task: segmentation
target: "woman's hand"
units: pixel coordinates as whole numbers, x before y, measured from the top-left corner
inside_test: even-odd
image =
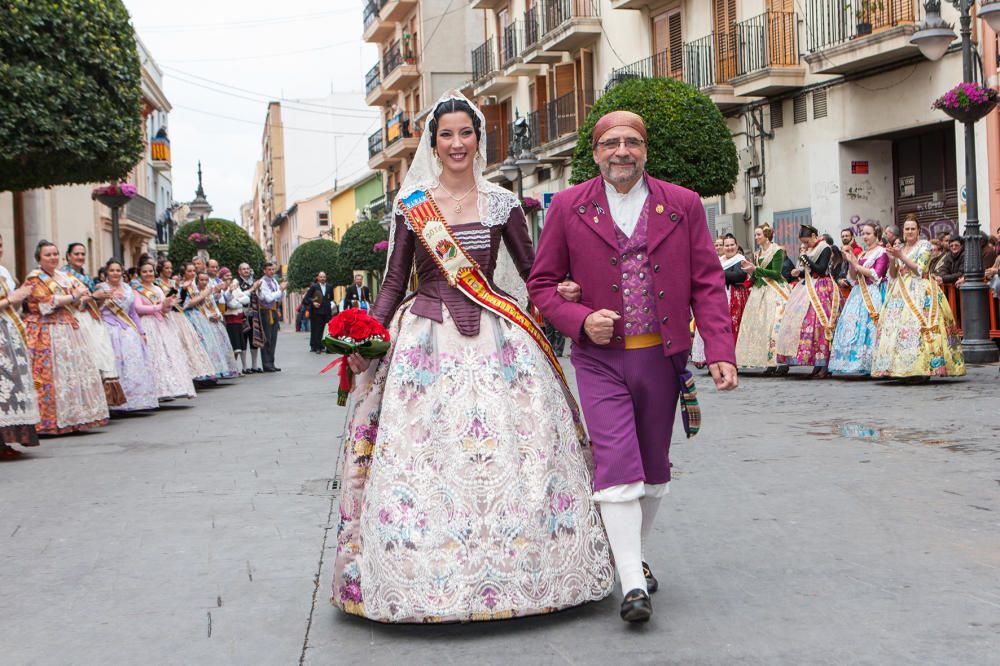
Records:
[[[579,284],[571,280],[567,280],[557,284],[557,291],[562,298],[569,302],[576,303],[580,301],[582,297],[582,289]]]
[[[24,301],[30,294],[32,290],[31,285],[22,285],[8,294],[8,300],[10,304],[17,305]]]
[[[802,273],[802,269],[796,268],[790,271],[791,275],[795,277],[799,277]]]
[[[748,260],[743,260],[740,265],[741,270],[748,274],[752,274],[755,269],[755,265]]]
[[[350,368],[356,375],[364,372],[370,367],[371,361],[357,353],[355,353],[348,356],[347,361]]]

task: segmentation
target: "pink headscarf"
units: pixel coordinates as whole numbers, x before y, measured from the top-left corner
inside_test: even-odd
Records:
[[[613,128],[622,126],[629,127],[635,130],[641,135],[644,140],[648,137],[645,124],[641,116],[632,112],[623,110],[618,110],[607,113],[598,120],[594,127],[592,137],[592,148],[596,148],[597,143],[606,132]]]

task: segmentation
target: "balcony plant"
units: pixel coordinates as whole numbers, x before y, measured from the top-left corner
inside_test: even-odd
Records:
[[[854,14],[856,21],[856,35],[861,36],[872,34],[873,29],[873,14],[877,11],[882,11],[884,7],[882,0],[854,0],[853,2],[849,2],[845,5],[845,9],[849,11],[853,8]]]
[[[962,123],[975,122],[984,117],[997,106],[1000,96],[996,89],[985,87],[977,83],[963,82],[948,91],[932,103],[932,108],[944,111],[948,115]]]
[[[522,208],[527,215],[541,210],[542,208],[542,203],[537,198],[529,197],[525,197],[522,201]]]
[[[403,38],[404,41],[402,50],[404,63],[408,65],[415,65],[415,55],[411,44],[412,36],[410,33],[404,33]]]
[[[137,190],[135,186],[126,182],[119,181],[92,189],[91,198],[110,208],[118,208],[126,204],[137,195]]]
[[[187,238],[191,244],[200,249],[207,249],[219,243],[220,239],[220,235],[213,233],[203,233],[195,231],[189,234]]]

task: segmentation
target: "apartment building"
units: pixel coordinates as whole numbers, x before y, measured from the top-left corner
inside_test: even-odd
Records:
[[[418,145],[421,126],[431,105],[449,89],[463,89],[469,82],[470,74],[468,53],[479,37],[482,29],[477,17],[465,0],[367,0],[363,15],[365,41],[377,45],[380,57],[365,76],[365,99],[368,106],[379,107],[381,112],[380,128],[368,137],[368,167],[383,172],[387,198],[391,202],[403,179]]]
[[[473,74],[470,88],[486,114],[491,179],[505,182],[497,166],[506,158],[514,119],[525,116],[533,149],[542,166],[523,182],[525,194],[540,199],[567,186],[568,161],[576,143],[576,131],[595,99],[622,79],[640,77],[675,77],[701,90],[714,101],[727,120],[740,153],[740,176],[733,193],[704,201],[711,225],[719,232],[732,231],[746,243],[754,223],[771,222],[782,244],[794,244],[799,224],[807,222],[835,235],[840,228],[873,220],[888,226],[915,212],[926,235],[956,228],[964,216],[962,127],[931,107],[932,101],[961,80],[961,55],[954,49],[938,62],[926,61],[909,41],[924,13],[922,0],[493,0],[472,0],[470,6],[481,11],[485,40],[469,53]],[[986,188],[986,131],[980,127],[980,188]],[[943,2],[944,19],[957,22],[957,11]],[[981,200],[980,218],[988,219],[987,201]]]

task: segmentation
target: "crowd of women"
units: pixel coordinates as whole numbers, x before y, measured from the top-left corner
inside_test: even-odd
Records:
[[[893,378],[910,383],[926,382],[932,376],[962,376],[966,370],[955,320],[945,295],[929,269],[932,256],[931,242],[920,238],[918,223],[911,215],[903,225],[902,239],[884,240],[880,226],[871,223],[861,226],[862,247],[852,243],[839,249],[810,225],[801,227],[798,257],[787,263],[784,249],[773,242],[773,230],[766,224],[754,229],[757,249],[751,261],[741,254],[734,236],[725,236],[717,246],[726,281],[739,367],[764,369],[765,376],[787,375],[790,366],[812,366],[811,379],[836,375]],[[851,290],[845,295],[833,278],[839,264]],[[692,360],[697,364],[705,361],[697,337]]]
[[[246,366],[246,351],[249,346],[256,366],[257,349],[261,346],[259,317],[254,302],[259,283],[252,281],[249,266],[241,265],[239,279],[223,268],[212,276],[201,259],[183,264],[176,277],[171,262],[143,257],[137,267],[126,272],[120,261],[113,259],[104,264],[99,283],[83,271],[87,252],[81,243],[70,244],[63,265],[58,247],[43,239],[35,250],[36,267],[18,287],[7,270],[0,267],[0,427],[3,459],[22,455],[10,445],[37,446],[39,435],[57,435],[105,426],[111,413],[156,409],[162,402],[196,396],[196,386],[257,371]]]

